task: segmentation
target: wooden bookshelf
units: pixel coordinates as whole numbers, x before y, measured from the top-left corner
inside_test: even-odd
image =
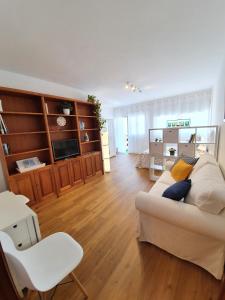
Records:
[[[92,141],[81,142],[81,144],[86,144],[93,143],[97,143],[101,141],[99,140],[90,140]]]
[[[7,129],[6,133],[0,135],[0,155],[4,173],[10,189],[16,193],[24,194],[31,199],[31,205],[48,197],[48,195],[54,196],[59,196],[66,190],[82,183],[97,174],[103,174],[102,155],[100,135],[94,110],[94,105],[80,100],[61,97],[1,87],[0,90],[0,98],[3,110],[0,114]],[[77,139],[80,151],[80,155],[61,161],[55,162],[52,147],[52,142],[58,140],[65,140],[67,139]],[[45,167],[21,174],[17,172],[16,161],[37,156],[41,162],[47,164]],[[70,115],[63,114],[61,107],[61,101],[72,103],[72,110]],[[4,153],[3,144],[7,144],[9,149],[9,153]],[[59,118],[63,118],[64,126],[59,126]]]

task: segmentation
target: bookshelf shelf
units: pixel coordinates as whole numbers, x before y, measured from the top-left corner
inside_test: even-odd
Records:
[[[3,115],[29,115],[33,116],[31,115],[39,116],[43,116],[43,113],[29,112],[16,112],[8,111],[4,111],[0,113]]]
[[[89,131],[97,131],[100,129],[96,128],[89,128],[85,129],[80,129],[78,130],[82,132]]]
[[[48,151],[50,149],[48,148],[45,148],[41,149],[37,149],[21,152],[15,153],[7,155],[4,157],[8,158],[16,156],[25,155],[35,153],[44,151]]]
[[[85,144],[93,143],[100,142],[100,140],[90,140],[92,141],[81,142],[82,145]]]
[[[76,117],[76,115],[72,114],[68,115],[62,114],[57,114],[51,113],[46,115],[49,117],[54,116],[61,117],[59,116],[66,117]]]
[[[27,131],[23,132],[14,132],[5,134],[1,134],[2,137],[7,136],[5,137],[10,136],[24,135],[37,134],[45,134],[48,132],[46,131],[34,131],[28,132],[30,131]]]
[[[92,115],[78,115],[79,118],[96,118],[96,116]]]
[[[59,129],[60,130],[51,130],[48,132],[53,133],[69,132],[76,132],[79,130],[75,129],[67,129],[63,130]]]

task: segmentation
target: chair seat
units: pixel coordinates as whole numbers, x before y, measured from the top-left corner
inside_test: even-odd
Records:
[[[42,292],[49,290],[58,284],[62,280],[70,273],[71,273],[80,262],[83,256],[83,250],[81,246],[72,238],[66,233],[59,232],[48,237],[42,240],[30,248],[21,252],[20,257],[23,262],[26,269],[32,281],[34,288]]]

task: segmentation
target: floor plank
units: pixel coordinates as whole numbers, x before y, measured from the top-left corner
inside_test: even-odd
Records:
[[[36,208],[43,237],[58,231],[64,231],[72,235],[84,248],[84,257],[81,263],[75,271],[78,277],[87,290],[91,300],[150,300],[212,300],[217,299],[220,283],[204,270],[190,263],[183,261],[148,243],[139,243],[137,239],[137,233],[138,215],[134,205],[135,195],[139,190],[148,191],[152,185],[148,178],[148,170],[135,169],[135,156],[129,155],[121,155],[111,160],[112,170],[110,174],[95,178],[85,185],[57,199],[39,204]],[[66,299],[72,299],[82,300],[83,296],[73,283],[58,286],[53,299],[57,300]],[[32,299],[38,299],[37,295],[34,294]]]

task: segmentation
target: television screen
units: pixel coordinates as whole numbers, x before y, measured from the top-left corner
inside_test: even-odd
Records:
[[[59,160],[65,158],[73,156],[80,154],[79,151],[79,147],[78,140],[74,139],[66,139],[68,140],[63,140],[53,141],[52,144],[53,151],[55,160]]]

